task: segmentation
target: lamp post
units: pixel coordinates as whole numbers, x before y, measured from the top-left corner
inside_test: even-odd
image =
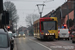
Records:
[[[42,15],[42,14],[45,4],[37,4],[38,9],[40,16],[41,19]]]
[[[74,29],[75,27],[75,0],[74,2]]]

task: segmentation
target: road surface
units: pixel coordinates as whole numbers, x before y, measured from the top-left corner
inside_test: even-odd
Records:
[[[27,37],[23,38],[15,38],[15,41],[16,49],[13,50],[75,50],[75,45],[74,42],[73,44],[71,40],[67,41],[69,40],[62,40],[48,41],[42,41],[37,39],[33,37]]]

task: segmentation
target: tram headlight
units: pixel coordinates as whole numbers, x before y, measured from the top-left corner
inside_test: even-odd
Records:
[[[44,35],[49,35],[47,33]]]
[[[44,34],[47,35],[49,35],[49,33]]]
[[[44,35],[54,35],[54,33],[47,33]]]
[[[48,34],[49,36],[49,33]]]
[[[54,35],[54,33],[51,34]]]
[[[54,33],[50,33],[50,35],[54,35]]]

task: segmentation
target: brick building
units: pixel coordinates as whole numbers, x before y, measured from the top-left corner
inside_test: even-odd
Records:
[[[61,25],[66,24],[67,19],[68,21],[68,16],[67,16],[69,13],[69,19],[73,19],[72,20],[74,19],[74,2],[70,2],[73,1],[75,1],[75,0],[67,0],[67,2],[66,2],[55,10],[53,10],[44,16],[45,17],[53,17],[51,16],[56,17],[57,17],[58,21],[58,26],[63,26]]]
[[[68,19],[68,16],[67,15],[69,15],[69,19],[72,19],[73,21],[74,17],[74,2],[71,2],[71,1],[75,1],[75,0],[68,0],[69,2],[67,2],[68,9],[69,13],[68,14],[67,13],[64,19],[64,20],[65,25]],[[74,28],[74,24],[73,26],[68,29],[70,29]]]

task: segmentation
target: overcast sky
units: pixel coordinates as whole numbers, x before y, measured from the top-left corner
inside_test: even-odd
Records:
[[[43,16],[50,12],[50,11],[55,10],[57,7],[61,6],[62,4],[64,4],[65,0],[54,0],[54,1],[51,1],[51,0],[3,0],[5,2],[5,1],[10,1],[13,2],[15,5],[17,10],[17,13],[19,15],[18,27],[25,26],[25,27],[28,26],[26,25],[25,18],[28,14],[32,14],[33,13],[33,14],[40,14],[38,13],[38,8],[37,7],[36,4],[42,4],[43,3],[43,1],[47,1],[44,3],[45,4],[45,6],[43,11],[43,14],[42,14]],[[48,2],[47,2],[48,1]]]

